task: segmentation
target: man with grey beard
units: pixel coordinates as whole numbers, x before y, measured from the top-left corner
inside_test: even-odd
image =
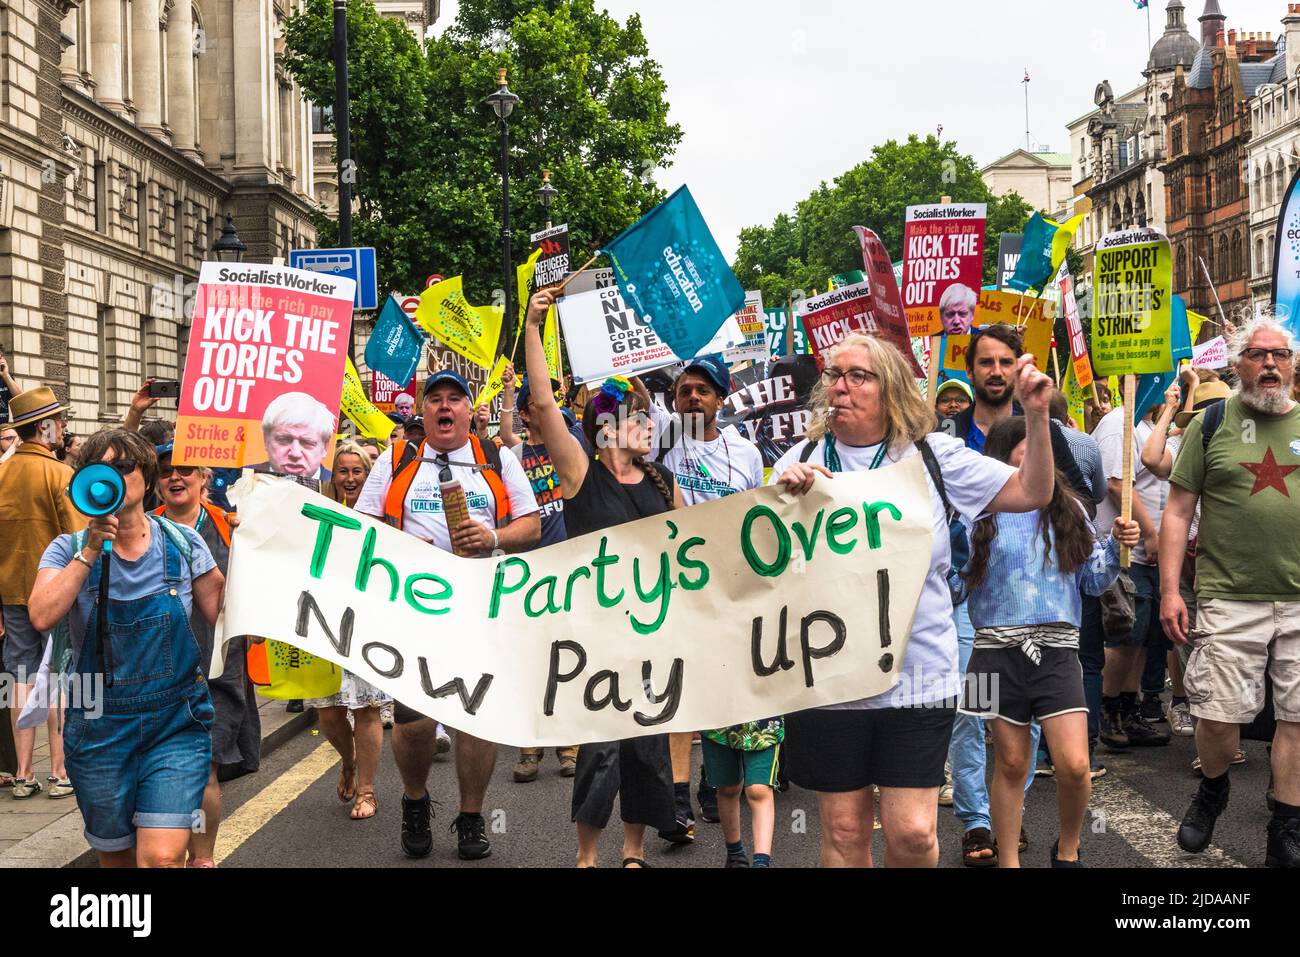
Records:
[[[1251,722],[1264,706],[1266,677],[1272,681],[1276,729],[1271,761],[1276,787],[1275,811],[1267,829],[1265,864],[1271,867],[1300,867],[1300,548],[1300,407],[1291,398],[1296,342],[1288,330],[1272,318],[1257,318],[1234,334],[1229,348],[1241,383],[1237,394],[1197,415],[1184,434],[1160,531],[1161,619],[1172,641],[1193,645],[1184,679],[1193,717],[1197,717],[1196,740],[1204,778],[1176,836],[1183,850],[1200,853],[1210,843],[1216,821],[1229,802],[1229,766],[1239,743],[1240,726]],[[1177,583],[1197,501],[1201,507],[1196,560],[1197,619],[1193,629]]]

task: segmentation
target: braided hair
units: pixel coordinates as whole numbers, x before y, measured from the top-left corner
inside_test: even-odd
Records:
[[[586,404],[582,418],[582,428],[590,449],[597,450],[592,452],[593,465],[598,458],[601,445],[599,438],[602,417],[595,407],[595,399],[591,398]],[[673,491],[658,470],[642,456],[637,456],[632,459],[632,464],[643,471],[665,500],[668,510],[673,510],[675,506]],[[629,413],[649,411],[649,404],[640,393],[630,390],[620,403],[620,409]]]

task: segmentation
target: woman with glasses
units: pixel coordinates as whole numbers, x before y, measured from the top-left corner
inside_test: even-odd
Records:
[[[565,501],[565,520],[569,539],[683,507],[681,494],[669,469],[647,460],[653,433],[647,396],[632,389],[628,380],[614,377],[592,396],[582,414],[582,427],[592,455],[572,436],[550,389],[536,389],[532,394],[532,421],[558,472]],[[617,797],[624,826],[623,867],[646,868],[644,841],[647,825],[668,834],[678,830],[668,734],[660,734],[618,741],[583,745],[579,748],[571,812],[577,827],[579,868],[597,864],[599,839],[609,820]],[[537,293],[530,302],[524,341],[529,381],[544,382],[550,378],[539,330],[556,295],[550,290]]]
[[[981,456],[945,434],[931,434],[935,413],[917,389],[905,359],[893,345],[855,333],[828,353],[823,377],[812,395],[807,439],[792,448],[773,468],[772,479],[794,494],[807,494],[816,482],[842,473],[886,467],[918,453],[924,457],[933,508],[934,534],[931,562],[895,689],[868,699],[787,716],[786,735],[790,780],[818,794],[822,827],[822,866],[870,867],[874,811],[873,785],[879,787],[887,866],[935,866],[938,860],[937,805],[960,684],[957,643],[950,586],[951,544],[945,501],[970,524],[987,513],[1032,511],[1046,506],[1053,496],[1055,474],[1048,423],[1048,406],[1054,386],[1026,354],[1018,360],[1012,377],[1027,425],[1024,460],[1018,468]],[[943,493],[936,489],[934,475],[942,479]]]
[[[64,735],[66,760],[84,822],[86,840],[98,852],[100,867],[183,867],[192,830],[202,826],[202,799],[211,770],[213,710],[206,677],[208,668],[190,624],[192,609],[214,624],[222,599],[225,580],[202,537],[195,530],[143,511],[143,496],[158,480],[155,448],[137,433],[114,429],[90,435],[82,449],[84,463],[103,462],[121,474],[126,492],[116,514],[92,519],[87,531],[58,536],[44,552],[28,606],[32,623],[47,632],[67,616],[73,643],[72,685]],[[101,588],[103,555],[109,555],[107,587]]]
[[[257,770],[260,763],[261,730],[256,694],[246,669],[247,637],[232,638],[226,648],[222,675],[210,680],[209,686],[215,713],[211,734],[212,760],[203,798],[203,826],[190,839],[188,867],[215,867],[213,857],[222,810],[219,777],[228,780]],[[172,465],[173,442],[157,446],[158,464],[157,495],[163,504],[152,513],[196,531],[207,546],[222,576],[227,573],[232,531],[239,519],[204,500],[213,474],[209,468]],[[200,648],[200,661],[205,668],[212,659],[215,633],[211,624],[196,610],[189,621]]]

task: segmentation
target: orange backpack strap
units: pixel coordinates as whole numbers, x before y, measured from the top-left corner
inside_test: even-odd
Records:
[[[405,501],[419,468],[418,460],[423,443],[417,447],[403,440],[397,440],[392,447],[392,471],[389,488],[385,500],[384,513],[387,523],[398,529],[402,529]]]
[[[476,435],[471,434],[470,440],[476,464],[488,466],[481,473],[487,483],[495,501],[495,522],[498,529],[505,527],[511,519],[510,502],[509,496],[503,480],[501,459],[499,450],[491,443],[483,444]]]

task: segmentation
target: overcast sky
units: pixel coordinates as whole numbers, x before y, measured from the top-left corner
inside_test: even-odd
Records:
[[[1094,88],[1109,79],[1117,95],[1139,85],[1148,54],[1147,15],[1130,0],[903,0],[605,0],[603,6],[620,21],[639,11],[652,57],[662,65],[673,120],[683,126],[684,136],[671,167],[658,176],[667,190],[688,183],[725,254],[733,256],[741,227],[768,223],[817,188],[869,157],[872,145],[943,127],[943,135],[983,165],[1025,145],[1024,71],[1030,72],[1030,129],[1035,147],[1068,151],[1065,124],[1092,109]],[[1231,30],[1280,33],[1284,0],[1219,0]],[[1151,37],[1155,41],[1164,32],[1166,0],[1151,0]],[[1188,29],[1198,38],[1204,0],[1185,0]],[[456,0],[444,0],[439,29],[455,17]]]

